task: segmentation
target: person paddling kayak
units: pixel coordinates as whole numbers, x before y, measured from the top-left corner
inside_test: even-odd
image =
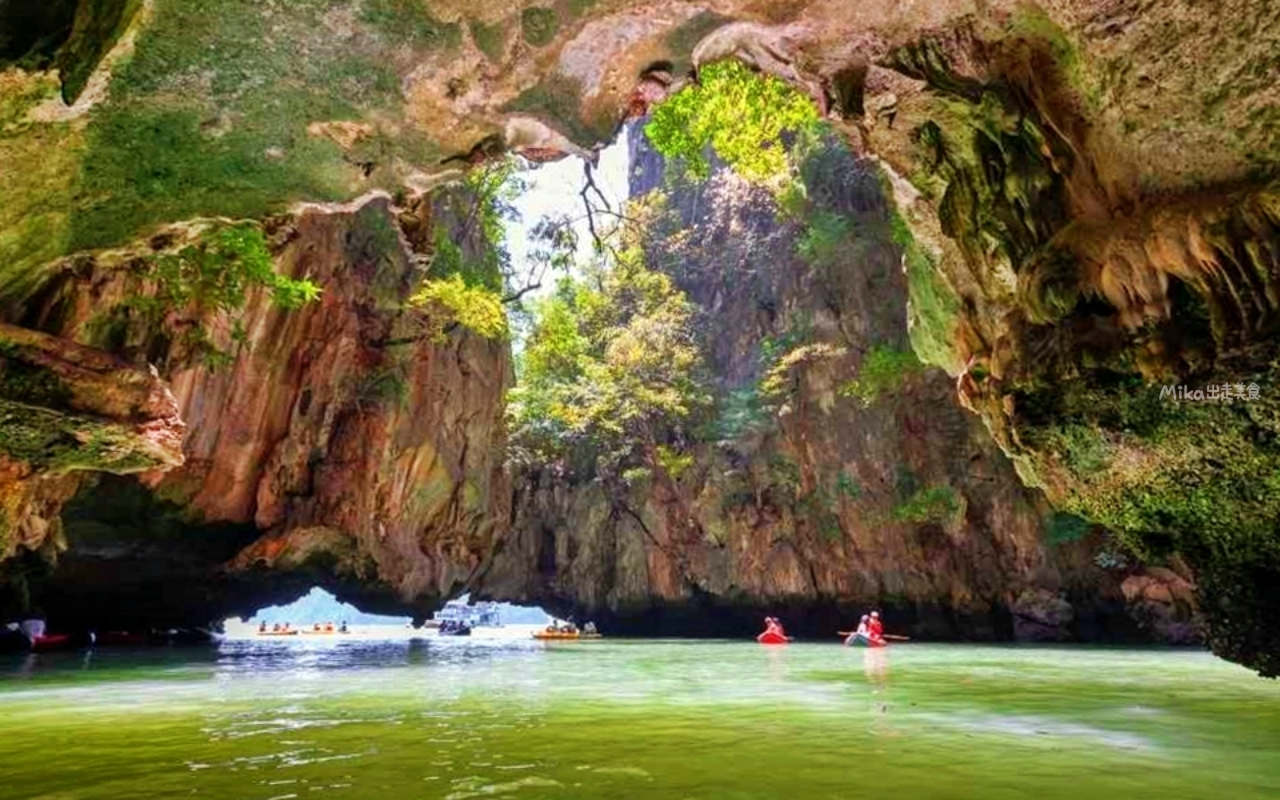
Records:
[[[879,612],[874,610],[869,614],[870,618],[868,622],[868,636],[874,640],[883,640],[883,623],[881,622]]]
[[[860,619],[859,623],[856,630],[848,635],[843,642],[844,646],[849,646],[861,640],[865,640],[869,639],[869,615],[864,614]]]
[[[844,646],[861,645],[872,647],[884,647],[886,642],[883,636],[883,625],[879,618],[878,612],[873,611],[868,615],[863,615],[856,630],[850,633],[844,641]]]
[[[757,637],[758,642],[766,644],[780,644],[785,643],[789,640],[779,620],[773,617],[766,617],[765,622],[766,630]]]

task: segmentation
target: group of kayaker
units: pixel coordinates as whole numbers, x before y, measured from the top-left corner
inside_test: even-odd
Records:
[[[345,634],[349,632],[348,624],[344,621],[337,625],[332,621],[324,623],[314,623],[311,630],[301,629],[301,633],[320,634]],[[262,621],[259,626],[257,631],[259,635],[290,635],[298,633],[299,629],[294,628],[290,623],[275,623],[268,629],[268,622]]]
[[[885,641],[883,631],[883,625],[878,611],[874,611],[862,616],[857,629],[849,634],[844,641],[845,646],[860,644],[874,647],[885,646]]]
[[[545,628],[545,632],[552,634],[558,633],[563,634],[568,634],[579,633],[589,635],[595,635],[599,632],[594,622],[588,621],[580,628],[572,618],[562,623],[552,619],[549,625]]]
[[[879,611],[874,610],[867,614],[863,615],[856,630],[849,632],[839,632],[844,639],[844,646],[859,645],[870,647],[882,647],[887,644]],[[790,641],[779,619],[768,615],[764,620],[765,630],[757,636],[757,641],[764,644],[783,644]],[[907,637],[895,637],[901,641]]]

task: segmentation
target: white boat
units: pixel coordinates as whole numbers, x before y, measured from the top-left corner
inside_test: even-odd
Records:
[[[502,627],[500,604],[495,602],[485,602],[470,604],[463,600],[452,600],[447,603],[444,608],[434,614],[431,620],[426,621],[426,626],[438,628],[443,622],[463,624],[469,628],[486,627]]]

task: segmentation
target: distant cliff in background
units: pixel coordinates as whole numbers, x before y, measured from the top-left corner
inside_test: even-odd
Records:
[[[486,590],[571,606],[620,630],[640,633],[747,632],[765,612],[783,612],[792,631],[827,636],[866,609],[882,607],[897,629],[924,638],[1193,641],[1193,597],[1187,578],[1165,570],[1155,579],[1138,568],[1107,563],[1108,537],[1080,519],[1057,515],[1038,492],[1027,490],[980,420],[961,408],[950,377],[917,361],[909,343],[904,243],[877,166],[833,139],[816,149],[802,169],[809,204],[800,217],[784,213],[769,190],[750,185],[719,164],[705,183],[684,180],[649,146],[639,125],[630,128],[633,196],[663,210],[649,224],[646,260],[673,279],[698,309],[699,346],[707,356],[716,408],[694,440],[670,444],[671,454],[621,480],[600,474],[587,456],[517,472],[514,531],[485,580]],[[1136,582],[1159,583],[1166,591],[1162,598],[1133,591]]]

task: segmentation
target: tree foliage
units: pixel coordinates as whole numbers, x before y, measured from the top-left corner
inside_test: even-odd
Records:
[[[153,275],[158,285],[157,299],[173,307],[195,303],[201,311],[235,311],[243,307],[249,288],[264,287],[269,291],[275,304],[284,309],[296,309],[319,298],[322,290],[310,280],[289,278],[275,272],[263,233],[257,226],[246,223],[221,229],[198,244],[187,246],[176,253],[157,256],[152,260]]]
[[[507,158],[491,162],[466,174],[461,191],[444,196],[445,209],[436,220],[431,257],[426,266],[427,276],[418,292],[410,298],[409,305],[422,313],[413,323],[418,335],[439,342],[459,325],[485,338],[502,339],[508,335],[509,327],[503,292],[515,292],[521,276],[516,275],[506,243],[506,226],[520,217],[512,204],[526,188],[526,182],[519,176],[515,159]]]
[[[555,294],[534,305],[534,322],[520,361],[520,386],[513,392],[509,406],[512,440],[517,454],[546,461],[564,458],[576,444],[592,446],[604,465],[617,468],[643,460],[656,467],[681,464],[674,450],[658,448],[669,435],[709,402],[702,384],[703,361],[694,333],[694,307],[667,276],[647,268],[640,245],[625,238],[612,260],[584,268],[582,277],[562,279]]]
[[[108,342],[112,338],[151,338],[162,334],[179,345],[178,360],[198,360],[215,367],[225,364],[233,356],[212,340],[207,326],[219,317],[230,321],[232,343],[242,343],[246,334],[239,316],[252,289],[266,289],[275,305],[290,311],[317,300],[323,290],[310,279],[295,279],[276,273],[263,231],[253,223],[241,223],[210,231],[180,250],[150,256],[140,262],[136,273],[152,289],[135,291],[128,299],[92,320],[92,334],[103,345],[128,351],[126,341]]]
[[[699,71],[699,83],[683,90],[656,107],[644,131],[656,149],[669,159],[678,159],[693,176],[704,179],[711,174],[705,151],[709,147],[743,178],[758,182],[768,182],[791,171],[783,134],[801,132],[813,128],[819,121],[817,111],[810,99],[777,78],[756,74],[738,60],[727,60],[708,65]]]
[[[424,309],[428,319],[427,331],[429,338],[438,341],[444,338],[453,325],[460,325],[487,339],[503,339],[507,333],[507,316],[501,298],[497,293],[482,285],[469,285],[461,274],[455,273],[446,278],[426,281],[421,288],[410,300],[411,305]]]
[[[513,203],[527,187],[517,170],[517,161],[505,157],[468,171],[460,191],[443,195],[444,209],[436,223],[429,278],[439,280],[459,273],[470,286],[483,285],[498,293],[516,280],[506,242],[506,226],[520,218]]]
[[[864,355],[856,378],[841,387],[840,393],[844,396],[855,398],[865,406],[870,406],[882,396],[898,390],[907,378],[922,371],[924,366],[912,350],[899,350],[889,346],[875,345]]]

